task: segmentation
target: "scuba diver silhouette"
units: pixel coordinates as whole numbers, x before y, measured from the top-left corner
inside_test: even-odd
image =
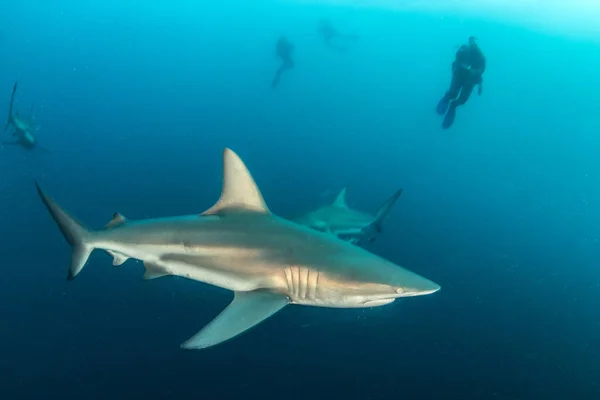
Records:
[[[436,108],[436,112],[440,115],[446,115],[442,124],[442,129],[447,129],[454,123],[457,107],[466,103],[470,96],[475,86],[478,85],[478,94],[481,95],[482,91],[482,76],[486,68],[486,60],[477,43],[477,39],[473,36],[469,36],[467,45],[462,45],[458,50],[456,54],[455,60],[452,64],[452,79],[449,89],[439,102]]]
[[[344,41],[358,41],[358,35],[344,34],[335,29],[329,20],[323,19],[319,22],[318,32],[327,46],[331,48],[340,52],[345,52],[347,48],[335,42],[336,39]]]
[[[294,63],[291,57],[291,53],[294,47],[284,36],[281,36],[277,42],[276,47],[276,56],[282,59],[282,63],[276,72],[276,74],[272,82],[272,88],[276,88],[279,84],[282,73],[294,67]]]

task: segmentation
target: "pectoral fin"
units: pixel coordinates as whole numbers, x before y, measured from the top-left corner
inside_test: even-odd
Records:
[[[210,347],[232,338],[242,333],[263,321],[281,309],[289,303],[288,297],[283,295],[261,290],[262,291],[242,292],[236,292],[233,301],[214,319],[199,332],[181,345],[182,348],[189,349],[201,349]]]

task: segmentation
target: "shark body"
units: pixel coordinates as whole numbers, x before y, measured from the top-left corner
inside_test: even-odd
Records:
[[[5,126],[5,131],[10,127],[12,127],[15,140],[11,141],[3,141],[2,144],[7,145],[17,145],[29,150],[31,150],[37,147],[38,143],[36,135],[38,127],[33,118],[33,109],[30,116],[21,115],[18,111],[13,114],[13,109],[14,99],[18,84],[17,82],[14,83],[9,109],[7,122]]]
[[[217,203],[202,214],[134,221],[116,213],[104,230],[92,231],[87,229],[65,211],[37,185],[39,195],[73,250],[67,279],[72,280],[82,270],[93,249],[103,249],[114,257],[113,265],[121,265],[129,258],[143,260],[146,280],[169,275],[179,276],[217,286],[235,292],[234,299],[227,308],[194,336],[182,344],[182,348],[195,349],[207,348],[232,338],[264,320],[289,304],[312,306],[345,308],[372,307],[392,303],[396,298],[431,294],[440,289],[439,285],[419,275],[330,235],[321,233],[276,216],[270,212],[250,173],[240,158],[231,150],[225,149],[223,157],[224,173],[222,194]]]
[[[326,232],[353,243],[357,243],[366,238],[370,242],[375,241],[375,236],[371,234],[373,230],[378,233],[382,230],[381,226],[384,219],[402,193],[402,189],[398,190],[379,207],[378,211],[374,214],[366,213],[349,207],[346,200],[346,195],[347,189],[345,186],[338,195],[333,203],[324,206],[294,219],[293,221],[322,232]]]

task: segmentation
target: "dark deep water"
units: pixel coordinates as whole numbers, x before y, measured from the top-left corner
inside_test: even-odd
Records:
[[[514,25],[457,16],[283,4],[267,1],[177,2],[91,1],[87,2],[22,0],[0,15],[0,110],[7,108],[12,84],[18,79],[17,105],[26,112],[35,103],[40,142],[49,153],[4,146],[0,151],[0,234],[2,238],[0,292],[0,399],[260,398],[265,399],[600,399],[600,280],[598,270],[600,243],[599,84],[600,46],[595,42],[545,34]],[[133,260],[116,269],[107,255],[98,250],[74,282],[64,280],[71,251],[36,195],[33,180],[38,179],[55,199],[90,227],[102,228],[116,211],[135,219],[203,212],[218,198],[221,182],[221,151],[226,145],[238,152],[250,168],[271,210],[283,217],[300,213],[328,202],[346,184],[351,205],[370,211],[400,186],[405,191],[385,223],[384,232],[369,250],[441,284],[442,290],[430,296],[402,299],[382,308],[337,310],[291,306],[238,338],[204,351],[185,351],[178,347],[221,311],[231,299],[231,292],[175,277],[143,281],[141,264]],[[459,109],[455,126],[443,132],[433,108],[447,87],[455,46],[475,33],[488,59],[484,92]],[[360,42],[344,55],[329,51],[316,36],[317,20],[326,15],[340,27],[360,34]],[[293,40],[296,67],[284,75],[276,91],[268,87],[278,63],[272,48],[281,33]]]

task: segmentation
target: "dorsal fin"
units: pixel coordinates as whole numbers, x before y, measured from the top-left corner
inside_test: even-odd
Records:
[[[340,192],[333,203],[334,206],[348,208],[346,201],[346,195],[347,187],[344,187]]]
[[[268,214],[271,213],[264,201],[263,197],[254,180],[244,163],[235,152],[230,149],[226,148],[223,153],[223,185],[220,199],[209,209],[200,215],[211,215],[232,212],[244,211]]]
[[[114,213],[112,218],[110,222],[104,228],[109,229],[114,228],[123,224],[127,222],[127,219],[122,214],[118,213]]]

